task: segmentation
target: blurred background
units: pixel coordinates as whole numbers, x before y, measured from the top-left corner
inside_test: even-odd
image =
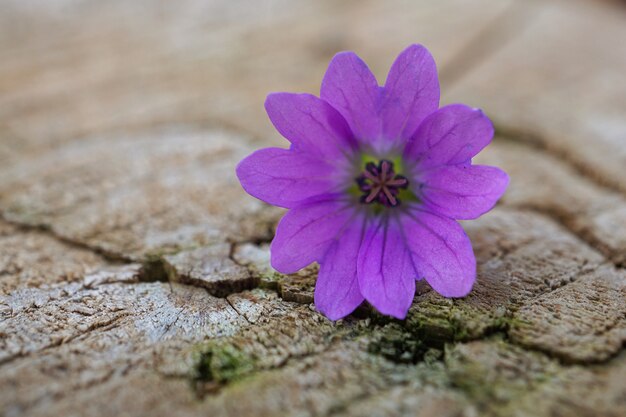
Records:
[[[331,57],[340,50],[354,50],[369,64],[381,84],[394,57],[411,42],[428,46],[439,66],[443,103],[462,102],[484,109],[496,125],[498,131],[554,151],[605,184],[624,191],[626,88],[623,75],[626,67],[625,9],[620,2],[584,0],[564,1],[477,0],[409,1],[249,1],[189,0],[177,1],[1,0],[0,5],[0,164],[0,204],[6,216],[20,222],[50,226],[66,237],[93,244],[106,251],[118,252],[119,243],[135,254],[180,244],[187,237],[202,241],[207,234],[241,231],[224,224],[218,201],[239,201],[243,198],[233,174],[234,163],[251,150],[269,144],[286,145],[268,122],[262,105],[266,94],[275,91],[318,93],[322,76]],[[229,149],[206,135],[207,131],[229,131]],[[249,211],[227,214],[232,223],[250,215]]]
[[[432,51],[440,70],[445,101],[458,101],[473,97],[471,105],[486,108],[497,121],[515,117],[535,128],[534,108],[539,113],[558,113],[558,107],[574,106],[592,107],[594,90],[623,90],[623,37],[624,11],[619,2],[585,0],[563,1],[478,0],[471,3],[459,0],[429,1],[239,1],[191,0],[175,1],[3,0],[0,4],[0,46],[2,50],[0,89],[2,104],[1,122],[7,134],[2,137],[3,154],[44,143],[51,145],[99,133],[177,124],[223,126],[243,130],[253,137],[271,134],[262,106],[265,95],[272,91],[303,91],[317,93],[322,75],[330,58],[340,50],[355,50],[372,68],[382,84],[393,57],[410,43],[422,43]]]

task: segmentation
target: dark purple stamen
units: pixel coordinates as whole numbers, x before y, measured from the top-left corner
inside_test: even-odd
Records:
[[[394,166],[392,162],[387,160],[381,160],[377,165],[372,162],[367,163],[363,172],[356,180],[359,188],[363,193],[361,197],[361,203],[370,204],[376,202],[387,207],[394,207],[401,203],[397,197],[401,189],[406,189],[409,183],[406,177],[400,175],[396,175],[394,171]]]

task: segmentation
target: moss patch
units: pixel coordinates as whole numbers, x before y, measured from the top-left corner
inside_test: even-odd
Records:
[[[208,387],[209,391],[247,376],[255,370],[255,360],[248,354],[227,343],[218,343],[207,346],[198,352],[196,359],[192,377],[197,387],[202,386]]]
[[[260,288],[272,290],[274,291],[278,291],[278,285],[279,281],[285,277],[285,275],[274,271],[270,272],[260,273],[251,265],[247,265],[248,269],[250,270],[253,275],[258,275],[260,280],[259,285]]]
[[[510,415],[506,408],[524,401],[524,397],[544,384],[552,382],[563,370],[558,362],[540,353],[526,351],[522,348],[509,344],[498,335],[485,340],[450,346],[446,349],[445,362],[452,386],[460,390],[472,400],[480,409],[500,415]]]
[[[398,324],[392,323],[375,330],[375,339],[368,345],[368,352],[380,355],[396,363],[417,363],[421,361],[428,348],[424,343]]]

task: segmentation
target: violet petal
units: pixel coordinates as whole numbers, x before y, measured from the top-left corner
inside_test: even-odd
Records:
[[[310,94],[274,93],[267,96],[265,107],[268,115],[273,124],[280,133],[292,143],[292,148],[331,161],[343,160],[355,144],[352,132],[343,117],[330,105],[324,101]]]
[[[236,170],[238,178],[246,192],[255,197],[270,204],[291,209],[306,199],[319,195],[331,193],[337,186],[337,167],[304,153],[291,150],[276,148],[265,148],[255,152],[240,162]]]
[[[378,85],[377,80],[365,63],[354,52],[341,52],[332,59],[326,72],[321,85],[320,97],[329,103],[340,112],[349,124],[356,137],[362,142],[372,144],[382,137],[382,125],[379,113],[382,89]]]
[[[460,225],[454,220],[417,209],[413,208],[402,215],[400,220],[404,238],[419,277],[425,279],[435,291],[446,297],[462,297],[468,294],[471,290],[476,277],[476,263],[470,240]]]
[[[387,139],[404,143],[415,131],[424,118],[438,109],[439,105],[440,92],[435,61],[429,51],[421,45],[412,45],[407,48],[397,57],[390,70],[384,88],[384,100],[381,111],[384,122],[384,134]]]
[[[288,274],[293,273],[322,258],[337,235],[354,216],[354,208],[345,202],[335,199],[335,196],[325,196],[324,200],[308,202],[288,211],[280,221],[270,248],[271,254],[271,264],[273,268],[282,273]]]
[[[349,314],[365,300],[360,291],[357,276],[357,259],[363,236],[363,219],[359,217],[352,220],[350,224],[339,238],[332,243],[320,263],[320,268],[315,290],[315,304],[318,310],[331,320],[337,320]]]
[[[401,319],[405,318],[414,296],[415,290],[415,281],[417,277],[410,255],[406,248],[403,236],[397,223],[387,217],[383,218],[378,217],[367,226],[357,263],[359,286],[362,294],[380,313]]]
[[[470,165],[458,165],[456,166],[446,166],[427,171],[422,178],[424,184],[421,190],[423,200],[430,209],[440,214],[456,219],[475,219],[493,208],[498,200],[504,193],[509,182],[509,176],[499,168],[488,166]]]
[[[470,162],[472,157],[490,143],[494,132],[491,122],[481,111],[461,104],[456,104],[443,107],[430,115],[420,125],[412,137],[404,152],[405,159],[416,164],[415,170],[422,170],[443,165],[454,165]]]

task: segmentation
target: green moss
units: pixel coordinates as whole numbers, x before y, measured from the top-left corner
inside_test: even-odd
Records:
[[[441,347],[446,343],[468,340],[477,336],[473,330],[476,317],[468,311],[451,306],[435,306],[424,303],[416,311],[412,311],[406,321],[405,325],[409,331],[425,339],[430,346]]]
[[[511,410],[517,409],[518,405],[525,402],[528,395],[539,390],[542,386],[552,384],[563,371],[558,362],[541,353],[528,351],[521,347],[513,345],[504,340],[502,335],[496,335],[481,342],[474,348],[465,348],[461,345],[446,347],[445,363],[450,380],[451,386],[461,391],[482,411],[486,414],[507,416],[512,414]]]
[[[518,327],[526,325],[530,325],[530,322],[512,317],[508,316],[501,316],[493,319],[493,323],[489,326],[491,331],[497,331],[506,332],[513,327]]]
[[[279,273],[274,271],[270,272],[258,273],[254,271],[252,265],[247,267],[252,270],[253,275],[259,275],[259,287],[262,288],[277,291],[278,289],[278,285],[281,279],[285,278],[285,275]]]
[[[255,367],[255,361],[251,356],[232,345],[228,344],[212,344],[200,351],[196,360],[193,377],[196,381],[205,382],[216,382],[220,384],[226,384],[240,379],[254,371]]]
[[[371,325],[376,328],[372,333],[378,336],[369,348],[370,352],[380,354],[396,362],[409,362],[416,363],[423,360],[425,353],[429,350],[440,351],[447,343],[451,343],[468,340],[482,336],[487,326],[485,319],[481,314],[470,309],[459,308],[450,300],[441,300],[434,302],[423,300],[411,309],[406,319],[402,321],[383,316],[373,311],[371,317]]]
[[[396,323],[391,323],[377,330],[375,336],[377,337],[368,345],[368,352],[380,355],[394,362],[401,363],[416,363],[422,360],[428,348],[421,340]]]

